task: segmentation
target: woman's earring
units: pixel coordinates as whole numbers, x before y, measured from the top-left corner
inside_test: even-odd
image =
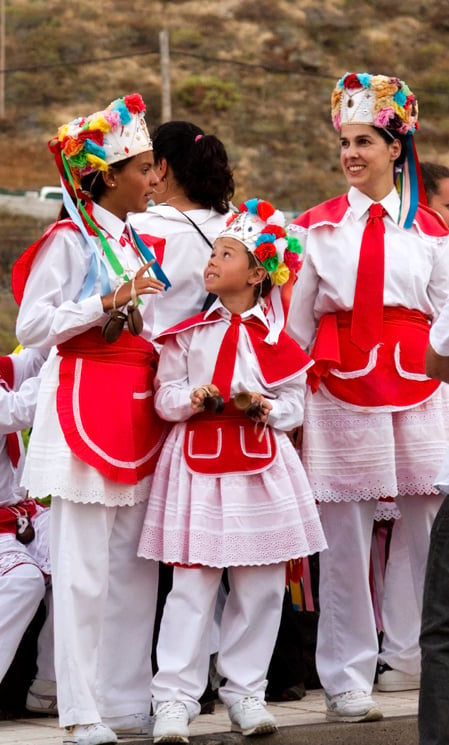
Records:
[[[165,190],[159,191],[157,189],[153,189],[153,193],[160,195],[166,194],[168,190],[169,186],[167,177],[166,176],[162,176],[160,180],[162,182],[166,182]]]

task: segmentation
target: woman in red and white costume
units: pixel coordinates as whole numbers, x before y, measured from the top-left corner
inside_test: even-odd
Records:
[[[439,383],[425,377],[424,358],[431,323],[438,315],[449,292],[449,241],[447,228],[435,213],[417,202],[421,197],[419,166],[413,139],[418,113],[416,98],[404,81],[381,75],[347,73],[337,84],[332,95],[332,120],[340,138],[340,161],[350,192],[304,212],[290,228],[305,246],[303,267],[292,298],[286,330],[317,360],[309,375],[310,387],[306,395],[302,456],[315,496],[320,503],[322,520],[329,546],[320,561],[320,614],[317,645],[317,668],[325,693],[328,719],[343,721],[379,719],[382,715],[371,696],[378,655],[378,642],[369,586],[369,561],[373,519],[379,497],[390,496],[396,498],[404,523],[417,602],[421,606],[430,528],[442,498],[432,486],[447,445],[449,398]],[[380,237],[373,241],[368,236],[380,219]],[[399,189],[394,188],[397,165],[401,166]]]
[[[31,496],[52,495],[51,542],[55,620],[55,657],[60,725],[67,728],[63,743],[74,745],[98,745],[116,742],[118,734],[148,734],[150,730],[151,641],[157,589],[157,564],[137,558],[136,552],[154,467],[165,429],[153,410],[152,387],[156,355],[151,340],[151,296],[164,288],[147,248],[126,221],[129,212],[144,211],[158,178],[154,171],[152,147],[144,116],[146,107],[138,93],[114,101],[104,110],[62,126],[50,144],[67,193],[64,204],[70,216],[55,223],[13,266],[13,293],[20,304],[16,335],[25,346],[54,346],[43,377],[23,481]]]
[[[312,361],[284,331],[280,287],[294,274],[299,263],[298,254],[287,247],[283,215],[266,202],[256,199],[247,201],[216,240],[204,274],[206,290],[218,296],[210,309],[165,332],[157,376],[156,408],[162,417],[175,423],[165,443],[156,470],[139,548],[141,556],[175,564],[172,589],[165,604],[157,650],[158,670],[153,682],[153,698],[156,709],[154,742],[188,742],[188,724],[200,711],[199,699],[207,683],[211,627],[223,570],[226,566],[230,588],[221,619],[217,671],[227,682],[219,688],[219,697],[227,706],[233,729],[247,735],[274,732],[277,723],[264,704],[266,677],[280,622],[285,588],[286,561],[326,548],[316,507],[302,466],[287,433],[301,424],[305,374]],[[222,395],[225,410],[215,412],[207,405],[216,401],[214,394]],[[249,402],[257,407],[250,417]]]

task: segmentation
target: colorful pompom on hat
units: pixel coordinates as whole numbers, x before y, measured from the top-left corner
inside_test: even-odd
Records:
[[[105,110],[96,112],[86,117],[79,117],[60,127],[56,136],[49,141],[48,146],[55,157],[58,169],[63,177],[66,170],[65,165],[69,167],[73,177],[77,180],[94,171],[107,171],[109,165],[150,150],[152,150],[152,143],[144,116],[146,108],[141,95],[137,93],[113,100]]]
[[[231,216],[226,227],[217,237],[231,237],[241,242],[257,259],[266,270],[272,284],[272,289],[269,296],[267,316],[270,326],[270,332],[266,340],[269,343],[275,343],[285,323],[285,317],[292,287],[300,268],[302,247],[297,239],[288,235],[285,229],[285,215],[279,210],[275,209],[270,202],[255,198],[246,201],[240,205],[238,211]]]
[[[395,77],[390,77],[383,75],[373,75],[366,73],[347,73],[337,83],[332,93],[331,106],[332,121],[335,129],[339,132],[343,124],[367,124],[380,128],[387,129],[405,135],[414,133],[418,128],[418,103],[416,97],[405,82]]]

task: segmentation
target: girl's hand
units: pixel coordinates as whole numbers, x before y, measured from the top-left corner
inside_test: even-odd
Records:
[[[164,286],[163,282],[146,273],[155,260],[154,259],[141,266],[132,279],[124,283],[114,290],[101,298],[104,312],[111,311],[114,307],[119,308],[126,305],[133,300],[133,294],[137,297],[144,294],[154,294],[163,290]]]
[[[214,384],[210,384],[193,388],[190,395],[193,413],[198,413],[205,410],[205,402],[206,398],[214,396],[219,395],[219,390]]]
[[[272,404],[264,398],[263,394],[252,392],[250,394],[251,402],[245,413],[255,422],[259,422],[266,423],[270,412],[272,408]]]

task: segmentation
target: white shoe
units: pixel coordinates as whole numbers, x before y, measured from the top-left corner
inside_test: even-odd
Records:
[[[54,681],[39,679],[34,679],[28,691],[26,701],[26,709],[29,711],[54,716],[58,715],[57,705],[56,682]]]
[[[160,703],[157,707],[154,722],[153,735],[154,743],[189,743],[188,734],[189,736],[189,717],[187,709],[184,703],[172,700]]]
[[[153,733],[154,717],[147,715],[138,713],[119,717],[103,717],[103,723],[109,727],[117,734],[118,738],[129,737],[142,737],[151,738]]]
[[[379,665],[377,685],[378,691],[383,692],[405,691],[410,690],[415,690],[420,688],[420,674],[409,674],[393,669],[388,665],[384,663]]]
[[[115,745],[118,741],[116,734],[107,726],[102,722],[84,725],[75,725],[69,729],[68,733],[63,740],[63,745]]]
[[[360,690],[354,690],[330,696],[325,692],[326,709],[326,719],[330,721],[354,722],[367,721],[374,721],[382,719],[384,716],[371,697],[366,691]]]
[[[246,736],[253,735],[269,734],[277,731],[277,724],[275,719],[271,713],[267,710],[265,702],[256,697],[252,697],[248,696],[241,699],[228,708],[228,712],[231,722],[231,731],[238,732]]]

